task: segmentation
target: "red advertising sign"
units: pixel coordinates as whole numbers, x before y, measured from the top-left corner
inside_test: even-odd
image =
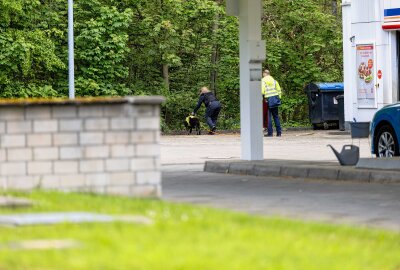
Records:
[[[382,78],[382,71],[380,70],[379,69],[377,75],[379,80],[380,79]]]

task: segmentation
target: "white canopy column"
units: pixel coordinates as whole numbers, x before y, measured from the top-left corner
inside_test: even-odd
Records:
[[[227,0],[227,15],[239,16],[240,36],[240,91],[241,125],[241,139],[242,145],[241,158],[244,160],[263,160],[262,104],[261,88],[262,68],[262,62],[265,61],[265,42],[261,40],[261,27],[262,5],[261,0]]]

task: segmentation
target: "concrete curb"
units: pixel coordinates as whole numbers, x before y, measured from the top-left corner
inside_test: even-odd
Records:
[[[332,162],[320,162],[298,161],[276,160],[267,160],[254,162],[246,161],[206,161],[204,169],[205,172],[260,176],[300,178],[339,181],[355,181],[369,183],[400,183],[400,171],[393,171],[373,169],[362,169],[354,167],[348,167],[340,166],[336,163]]]

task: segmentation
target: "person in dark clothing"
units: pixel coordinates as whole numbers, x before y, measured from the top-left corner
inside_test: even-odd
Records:
[[[202,87],[200,91],[200,96],[197,104],[193,112],[192,111],[192,115],[196,114],[203,102],[206,108],[205,119],[207,123],[210,128],[210,133],[208,134],[215,134],[216,130],[217,123],[217,119],[221,109],[221,105],[220,103],[213,93],[206,87]]]

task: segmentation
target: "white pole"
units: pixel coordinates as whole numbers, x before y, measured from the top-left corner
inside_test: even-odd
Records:
[[[351,21],[352,13],[351,15],[352,10],[351,1],[349,0],[342,0],[342,8],[343,30],[343,55],[344,73],[343,71],[344,79],[344,90],[353,89],[352,85],[353,79],[353,70],[352,66],[353,50],[353,44],[354,39],[352,36],[352,31],[351,29],[352,25]],[[345,122],[352,122],[354,117],[353,104],[354,100],[358,100],[355,98],[353,98],[353,91],[344,91],[345,118]]]
[[[262,66],[261,61],[255,63],[251,63],[253,59],[256,47],[249,46],[254,42],[261,41],[261,0],[255,0],[251,1],[245,0],[239,0],[239,14],[240,36],[240,83],[241,117],[241,136],[242,150],[241,159],[246,160],[263,160],[263,143],[262,120],[262,110],[261,81]],[[265,51],[259,53],[261,58],[265,59]]]
[[[74,27],[73,22],[74,24],[73,5],[73,0],[68,0],[68,44],[69,66],[69,98],[74,100],[75,96],[75,85],[74,66]]]

